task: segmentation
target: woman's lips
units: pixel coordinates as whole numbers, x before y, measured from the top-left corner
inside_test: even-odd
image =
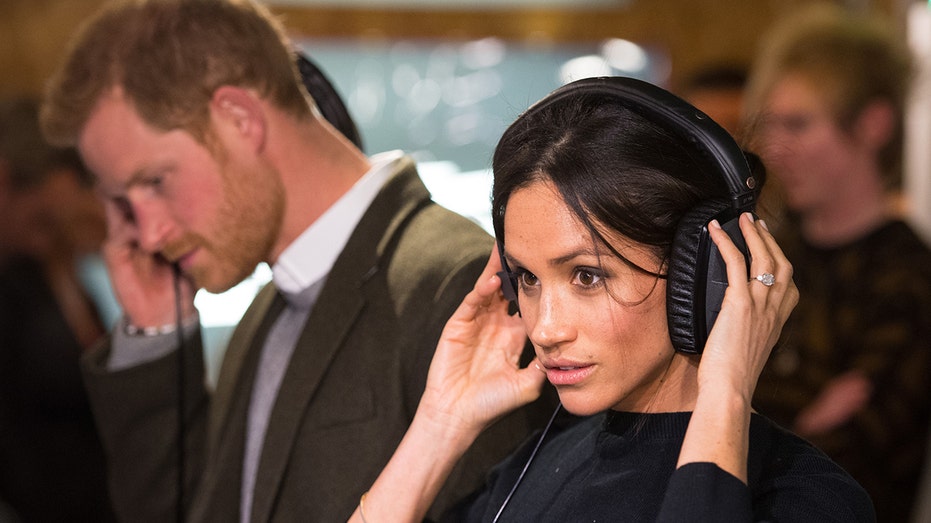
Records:
[[[545,367],[547,378],[554,386],[576,385],[588,378],[593,373],[595,366],[586,364],[563,364],[557,365],[548,363]]]

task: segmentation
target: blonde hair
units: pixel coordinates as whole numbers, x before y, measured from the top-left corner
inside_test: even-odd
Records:
[[[817,4],[783,20],[765,38],[750,75],[746,96],[746,115],[748,121],[758,123],[765,99],[778,81],[789,74],[800,74],[822,93],[832,117],[841,129],[850,130],[861,113],[870,103],[881,100],[890,104],[896,116],[896,128],[891,140],[880,153],[880,166],[890,185],[896,185],[900,177],[904,128],[903,118],[913,76],[912,57],[904,41],[887,21],[878,16],[852,13],[836,5]]]

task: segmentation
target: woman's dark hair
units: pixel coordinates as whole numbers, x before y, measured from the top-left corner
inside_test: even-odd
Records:
[[[496,236],[504,246],[504,217],[508,200],[513,192],[534,182],[549,180],[553,183],[568,206],[591,231],[593,235],[617,256],[639,270],[658,276],[662,275],[633,264],[619,253],[603,235],[603,231],[612,231],[640,244],[654,248],[657,258],[665,264],[670,252],[677,225],[687,211],[701,201],[728,196],[728,189],[723,177],[700,158],[699,152],[676,133],[663,128],[627,108],[615,96],[581,91],[548,104],[546,98],[519,117],[505,132],[499,142],[493,157],[494,182],[492,194],[493,224]]]

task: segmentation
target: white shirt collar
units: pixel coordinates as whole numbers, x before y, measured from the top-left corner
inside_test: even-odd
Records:
[[[403,156],[402,151],[390,151],[370,157],[371,168],[360,180],[284,250],[272,268],[272,278],[277,288],[288,293],[299,293],[324,277],[329,272],[361,218],[372,202]]]

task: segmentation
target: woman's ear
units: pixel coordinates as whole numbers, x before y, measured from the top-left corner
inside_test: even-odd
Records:
[[[211,115],[215,125],[219,125],[237,138],[246,142],[257,152],[263,148],[267,134],[267,121],[262,104],[253,92],[242,88],[231,86],[222,86],[215,90],[210,103]]]
[[[895,111],[889,102],[877,99],[867,104],[856,119],[854,130],[855,135],[860,143],[874,151],[882,149],[892,138],[894,134],[896,122]]]

